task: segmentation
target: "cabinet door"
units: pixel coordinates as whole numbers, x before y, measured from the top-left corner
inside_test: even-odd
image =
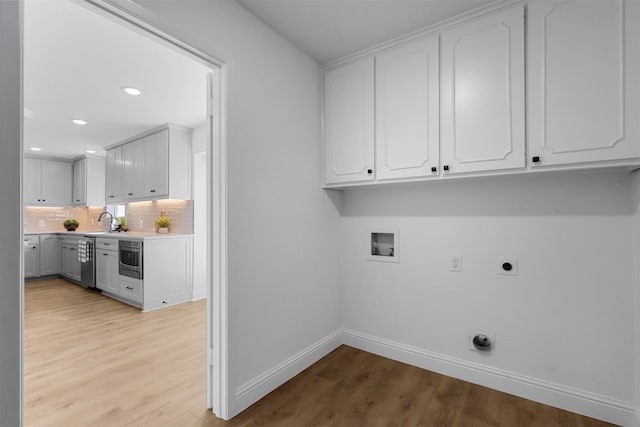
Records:
[[[439,67],[438,36],[433,36],[410,44],[395,48],[376,56],[376,179],[419,177],[433,175],[432,168],[438,168],[439,164]]]
[[[165,130],[148,136],[143,139],[143,197],[150,198],[168,195],[169,147],[169,131]]]
[[[67,277],[76,281],[80,281],[81,277],[81,264],[78,259],[78,255],[77,244],[76,245],[70,243],[62,245],[62,274]]]
[[[446,31],[442,34],[441,55],[441,108],[442,120],[441,137],[442,167],[445,173],[463,173],[525,167],[524,88],[524,8],[520,6],[477,19]]]
[[[326,184],[344,183],[358,181],[371,181],[375,178],[373,173],[374,161],[374,58],[365,59],[332,69],[325,73],[324,88],[324,120],[325,124],[324,145],[324,178]]]
[[[131,301],[136,302],[141,304],[143,301],[143,280],[135,279],[124,276],[119,276],[120,289],[119,291],[121,296]]]
[[[105,165],[106,173],[105,190],[107,202],[108,203],[116,202],[122,200],[122,167],[123,169],[122,147],[118,147],[107,151],[106,157],[106,167]]]
[[[123,153],[123,172],[122,176],[123,192],[123,199],[128,200],[137,199],[143,197],[142,190],[143,166],[142,162],[143,156],[143,146],[141,140],[126,144],[122,147]]]
[[[42,160],[42,177],[41,181],[42,191],[42,203],[46,205],[66,205],[71,204],[72,198],[72,164],[70,163],[46,160]]]
[[[87,159],[81,159],[73,162],[73,204],[86,204],[86,183],[87,163]]]
[[[41,160],[30,158],[24,158],[23,163],[23,200],[25,204],[41,204]]]
[[[118,296],[120,293],[120,287],[118,265],[118,252],[98,249],[96,252],[96,284],[97,288]]]
[[[39,276],[39,257],[38,259],[39,252],[38,237],[36,236],[25,237],[23,246],[24,250],[24,277],[26,278],[35,277]]]
[[[57,236],[53,235],[40,235],[40,275],[44,276],[47,275],[52,275],[60,273],[60,261],[59,240]]]
[[[528,7],[529,79],[528,97],[529,151],[531,157],[539,157],[539,161],[532,164],[551,165],[622,159],[640,157],[640,84],[638,78],[640,74],[640,51],[637,45],[640,38],[640,1],[605,0],[577,1],[559,1],[531,2]]]

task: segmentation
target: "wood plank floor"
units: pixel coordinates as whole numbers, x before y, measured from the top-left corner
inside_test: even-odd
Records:
[[[478,426],[605,426],[609,424],[423,370],[344,346],[339,348],[228,422],[217,419],[206,407],[205,362],[205,301],[184,304],[145,314],[136,309],[59,279],[27,282],[25,289],[25,427],[54,426],[92,427],[145,426],[161,427],[218,426]]]

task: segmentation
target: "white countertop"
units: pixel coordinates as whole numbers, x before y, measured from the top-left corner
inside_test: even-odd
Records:
[[[193,234],[172,233],[164,234],[160,234],[149,232],[137,232],[133,231],[125,232],[114,232],[110,233],[101,231],[76,231],[72,232],[25,232],[24,235],[49,235],[53,234],[61,236],[78,237],[78,238],[89,237],[119,239],[147,240],[154,239],[167,239],[179,237],[193,236]]]

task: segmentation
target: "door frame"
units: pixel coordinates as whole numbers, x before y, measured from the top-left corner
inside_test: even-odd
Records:
[[[189,57],[209,68],[207,75],[207,105],[207,219],[209,227],[207,238],[207,341],[207,404],[219,418],[229,419],[228,356],[227,273],[227,162],[226,117],[228,68],[225,62],[160,29],[161,23],[156,15],[130,0],[72,0],[77,4],[90,9]]]

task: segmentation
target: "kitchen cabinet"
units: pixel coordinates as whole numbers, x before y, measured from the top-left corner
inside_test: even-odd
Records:
[[[369,57],[325,71],[324,80],[324,180],[326,184],[357,182],[370,182],[374,179],[374,59]]]
[[[39,236],[40,268],[40,276],[56,275],[60,273],[60,260],[59,239],[57,235],[53,234]]]
[[[550,1],[532,2],[528,5],[528,121],[529,159],[533,165],[545,166],[636,158],[640,157],[640,84],[637,77],[640,73],[640,50],[636,47],[640,36],[640,3],[636,1],[610,0],[572,1]]]
[[[191,299],[193,284],[193,238],[189,236],[172,236],[167,238],[145,239],[144,244],[144,287],[143,310],[148,311],[184,302]]]
[[[376,164],[375,177],[379,180],[398,178],[421,177],[438,174],[439,160],[439,39],[436,35],[386,50],[375,57],[376,80],[375,91]]]
[[[122,180],[123,160],[122,156],[123,150],[121,146],[107,150],[106,156],[105,191],[106,203],[112,203],[122,201]]]
[[[119,282],[120,286],[119,291],[119,295],[123,298],[132,302],[142,305],[143,301],[143,281],[139,279],[136,279],[125,276],[119,276]]]
[[[81,278],[81,263],[78,257],[78,238],[72,238],[66,237],[61,239],[61,275],[77,282],[80,282]]]
[[[122,179],[122,199],[128,201],[142,198],[142,183],[143,171],[142,167],[143,147],[142,140],[138,140],[127,144],[122,147],[123,162]]]
[[[74,161],[73,166],[73,204],[87,206],[105,206],[105,159],[89,157],[85,156]]]
[[[25,236],[23,241],[24,259],[24,278],[31,278],[36,277],[40,275],[39,268],[39,236]]]
[[[142,166],[143,172],[143,197],[154,197],[168,194],[169,153],[169,131],[165,130],[143,138],[143,162]]]
[[[166,124],[125,140],[115,145],[107,147],[107,202],[120,202],[150,200],[165,198],[189,200],[192,198],[192,129],[170,124]],[[121,178],[117,180],[118,166],[121,165]],[[119,150],[121,150],[121,160],[118,162]],[[122,190],[116,189],[119,183]]]
[[[97,249],[96,252],[96,286],[97,288],[115,295],[120,295],[120,282],[118,260],[118,252],[109,250]]]
[[[444,174],[477,172],[521,168],[525,167],[525,150],[524,11],[523,5],[472,20],[443,32],[441,36],[441,145],[442,167]]]
[[[72,198],[72,164],[68,162],[54,160],[25,157],[23,165],[23,198],[26,205],[54,206],[67,205],[71,204]]]

